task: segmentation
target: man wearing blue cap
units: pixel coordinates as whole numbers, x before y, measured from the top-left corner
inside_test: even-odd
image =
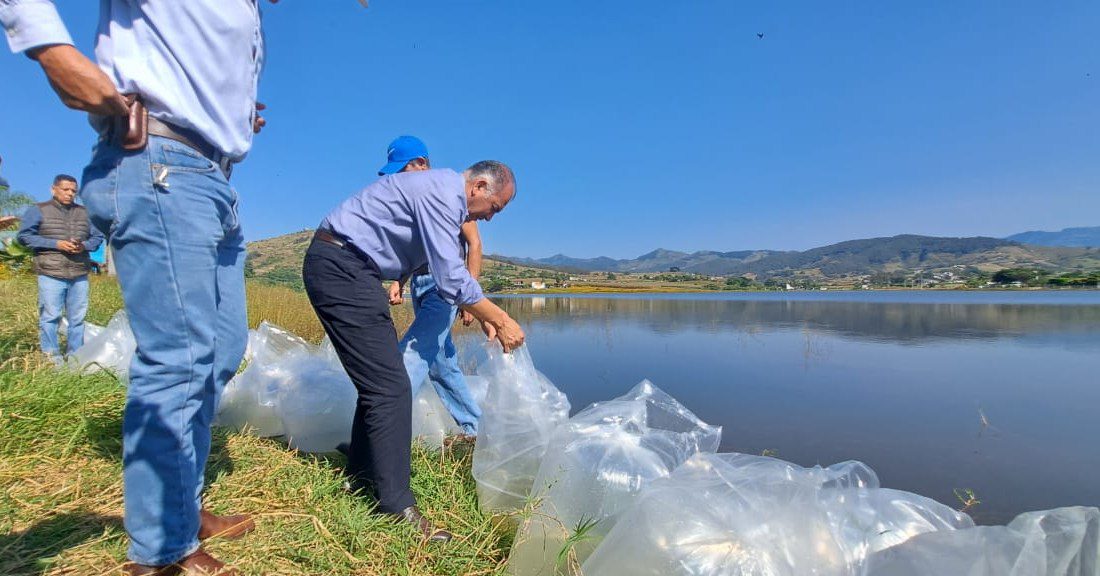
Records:
[[[458,363],[457,352],[451,336],[451,328],[459,311],[458,307],[444,302],[426,265],[412,272],[410,288],[415,318],[399,344],[412,387],[411,395],[415,398],[426,377],[430,379],[444,405],[465,434],[476,435],[481,411],[469,389]],[[403,172],[430,170],[430,162],[426,146],[420,139],[413,136],[400,136],[388,146],[388,163],[379,170],[380,176]],[[461,226],[461,236],[466,245],[466,266],[475,281],[480,275],[482,255],[481,241],[476,221],[469,221]],[[391,305],[402,304],[403,281],[397,281],[390,284],[389,297]],[[474,321],[472,315],[464,310],[461,314],[463,323],[468,326]]]

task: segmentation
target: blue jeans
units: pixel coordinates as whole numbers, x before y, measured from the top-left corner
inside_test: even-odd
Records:
[[[109,237],[125,306],[138,347],[131,364],[123,424],[124,524],[131,540],[128,558],[143,565],[169,565],[197,549],[202,486],[211,439],[210,427],[221,392],[238,367],[245,349],[247,330],[243,273],[245,246],[237,215],[237,196],[219,168],[186,145],[152,135],[145,150],[129,153],[104,141],[97,145],[90,165],[84,171],[81,196],[94,225]]]
[[[415,399],[424,380],[429,377],[444,404],[458,425],[468,434],[476,435],[481,412],[466,383],[465,378],[459,367],[457,354],[451,335],[451,327],[455,320],[458,308],[444,301],[439,295],[434,281],[430,275],[419,275],[412,278],[410,290],[412,295],[415,318],[399,344],[412,387],[412,395]]]
[[[39,333],[42,352],[52,357],[59,357],[58,328],[63,312],[68,324],[67,333],[67,353],[72,353],[83,345],[84,335],[84,321],[88,304],[88,282],[86,276],[73,279],[60,279],[39,274],[38,278],[39,302]]]

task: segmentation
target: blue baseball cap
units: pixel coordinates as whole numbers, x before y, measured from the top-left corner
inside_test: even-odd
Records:
[[[428,151],[426,145],[417,137],[405,135],[397,138],[390,143],[387,152],[387,163],[379,170],[378,175],[382,176],[399,172],[411,161],[417,158],[428,158]]]

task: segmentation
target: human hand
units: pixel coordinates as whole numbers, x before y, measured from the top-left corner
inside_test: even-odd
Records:
[[[490,322],[484,321],[480,323],[481,328],[489,341],[496,339],[496,329]]]
[[[67,107],[105,116],[126,116],[129,111],[127,102],[100,68],[71,45],[50,45],[29,51],[28,55],[39,63],[43,69],[51,86]]]
[[[256,112],[253,124],[253,129],[256,134],[260,133],[262,129],[266,124],[266,120],[260,115],[260,111],[266,110],[266,105],[260,102],[256,102],[255,107]]]
[[[4,229],[16,222],[18,218],[14,216],[0,216],[0,230]]]
[[[506,315],[494,328],[494,334],[485,333],[491,338],[496,338],[502,345],[504,352],[509,352],[523,345],[525,339],[525,335],[519,324]]]
[[[402,295],[403,290],[400,282],[395,281],[390,283],[387,289],[389,304],[392,305],[398,305],[403,304],[404,301]]]
[[[468,327],[473,323],[475,319],[473,315],[469,312],[465,310],[460,311],[460,318],[463,325]]]
[[[83,246],[79,243],[68,240],[59,240],[56,244],[58,250],[70,254],[77,254],[83,251]]]

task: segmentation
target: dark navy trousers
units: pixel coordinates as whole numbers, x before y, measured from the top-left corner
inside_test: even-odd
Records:
[[[342,247],[314,238],[307,251],[303,266],[303,279],[308,296],[346,371],[357,390],[357,404],[354,417],[347,470],[354,487],[370,490],[377,498],[379,512],[396,513],[416,504],[410,488],[411,455],[411,386],[399,349],[388,301],[379,269],[371,259],[348,246]]]

